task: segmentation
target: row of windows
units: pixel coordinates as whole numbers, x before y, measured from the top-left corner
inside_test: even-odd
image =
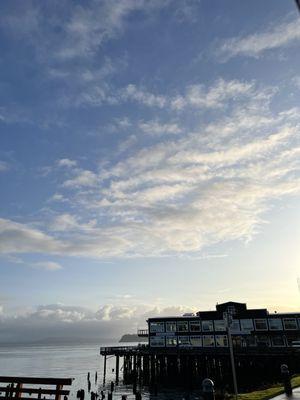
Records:
[[[201,321],[194,320],[192,321],[184,321],[150,322],[150,333],[175,332],[199,332],[226,331],[225,323],[224,320],[209,320]],[[263,318],[253,319],[233,319],[231,327],[232,331],[244,330],[249,331],[255,330],[259,331],[274,330],[272,331],[281,330],[295,330],[300,329],[300,318],[298,318],[298,325],[296,318],[269,318],[267,319]]]
[[[199,336],[174,336],[170,337],[160,336],[150,336],[150,346],[153,347],[177,347],[175,346],[184,347],[228,347],[228,340],[227,335],[203,335]],[[291,343],[287,342],[285,337],[280,335],[270,337],[266,335],[256,336],[249,335],[244,337],[233,337],[233,342],[234,346],[249,347],[261,346],[268,347],[283,347],[291,345]]]

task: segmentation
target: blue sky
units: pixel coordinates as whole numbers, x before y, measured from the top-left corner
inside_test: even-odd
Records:
[[[10,325],[13,316],[44,321],[55,316],[58,322],[67,320],[86,321],[92,319],[139,324],[147,313],[179,312],[189,309],[212,308],[217,301],[236,300],[248,302],[250,307],[265,306],[271,309],[299,310],[299,294],[297,279],[299,275],[300,187],[299,171],[300,29],[299,15],[294,1],[268,0],[251,2],[206,0],[138,0],[104,1],[1,1],[0,120],[1,137],[0,158],[1,202],[0,229],[1,276],[0,311],[1,319]]]

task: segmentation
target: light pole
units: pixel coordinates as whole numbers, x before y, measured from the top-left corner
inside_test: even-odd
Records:
[[[223,314],[223,317],[227,331],[229,348],[230,352],[230,356],[232,372],[234,389],[235,399],[236,400],[238,399],[238,391],[236,374],[235,363],[234,359],[233,346],[231,332],[230,327],[231,329],[232,321],[233,319],[231,314],[228,311]]]

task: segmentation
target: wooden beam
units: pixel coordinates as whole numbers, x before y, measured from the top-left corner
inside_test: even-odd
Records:
[[[13,392],[19,391],[21,393],[32,394],[38,394],[40,391],[40,389],[34,388],[23,388],[21,387],[18,391],[18,388],[17,387],[12,389]],[[54,395],[58,392],[57,391],[56,389],[41,389],[43,395],[44,394],[50,395]],[[69,395],[70,391],[71,390],[60,390],[59,393],[61,395]],[[4,392],[6,389],[6,387],[0,387],[0,392]]]
[[[31,384],[35,384],[56,385],[71,385],[73,381],[73,378],[44,378],[24,377],[18,377],[4,376],[0,376],[0,382],[9,383],[16,383]]]

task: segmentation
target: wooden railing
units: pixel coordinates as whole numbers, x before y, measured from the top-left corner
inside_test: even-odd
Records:
[[[104,347],[100,347],[100,354],[103,355],[115,354],[120,353],[124,354],[128,353],[139,352],[144,350],[148,348],[148,345],[146,344],[139,344],[135,346],[114,346]]]
[[[63,395],[65,399],[69,394],[71,390],[63,390],[63,386],[71,386],[73,379],[71,378],[45,378],[23,377],[0,376],[0,399],[11,400],[19,399],[26,400],[33,400],[37,399],[50,400],[60,400]],[[41,385],[45,385],[48,387],[44,389]],[[32,394],[37,395],[32,398]]]
[[[148,337],[149,333],[148,334],[148,329],[138,329],[137,334],[138,336],[143,337]]]

